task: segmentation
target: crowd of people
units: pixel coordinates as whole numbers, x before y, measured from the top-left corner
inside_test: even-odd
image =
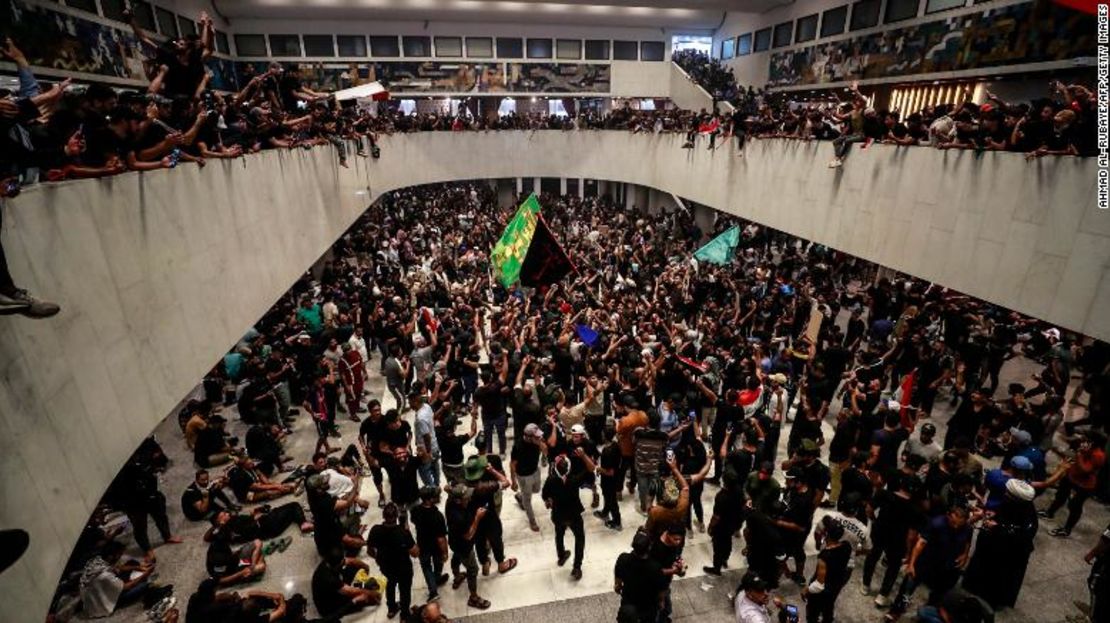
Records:
[[[915,112],[872,108],[856,84],[851,85],[843,102],[833,90],[825,100],[799,102],[791,100],[788,94],[746,90],[737,85],[731,70],[706,54],[694,51],[684,51],[672,55],[675,61],[716,100],[732,103],[733,111],[714,120],[710,127],[703,118],[698,127],[737,137],[742,151],[745,138],[781,138],[834,141],[834,158],[828,166],[840,167],[853,144],[927,145],[940,149],[957,149],[1022,152],[1030,159],[1052,155],[1097,156],[1096,131],[1096,99],[1094,91],[1080,84],[1066,85],[1056,79],[1049,82],[1051,96],[1027,102],[1006,102],[988,91],[986,103],[950,102],[927,106]]]
[[[119,531],[95,516],[74,553],[55,606],[78,597],[87,615],[102,616],[141,598],[158,621],[303,621],[310,602],[321,617],[341,617],[384,602],[389,618],[433,622],[445,617],[436,604],[441,591],[465,589],[472,609],[491,607],[481,588],[489,574],[511,574],[518,562],[506,548],[502,515],[522,513],[531,529],[554,537],[552,563],[582,578],[589,521],[628,534],[630,548],[612,563],[622,623],[666,623],[673,617],[670,584],[688,572],[683,552],[688,536],[705,531],[712,545],[711,576],[743,568],[734,604],[738,623],[761,623],[799,612],[774,594],[787,581],[802,588],[805,621],[833,621],[840,592],[851,586],[875,597],[876,619],[897,620],[925,593],[921,620],[973,623],[1016,603],[1042,517],[1060,539],[1072,534],[1090,497],[1107,495],[1106,408],[1110,358],[1107,347],[911,278],[876,278],[875,267],[814,244],[721,216],[715,232],[701,232],[689,214],[632,213],[606,198],[542,197],[545,217],[578,269],[561,283],[542,288],[504,287],[490,278],[489,251],[511,214],[487,185],[448,184],[395,191],[378,202],[338,241],[319,273],[302,278],[215,367],[178,416],[183,443],[196,464],[195,480],[180,491],[184,517],[208,526],[205,562],[206,580],[188,590],[183,616],[168,588],[149,581],[158,560],[146,523],[152,518],[164,542],[175,544],[159,479],[167,454],[153,441],[144,442],[105,497],[105,507],[126,515],[142,557],[124,558]],[[308,596],[249,590],[293,539],[285,532],[311,534],[318,559]],[[743,230],[735,258],[725,266],[691,260],[691,253],[711,235],[737,223]],[[1103,621],[1110,531],[1089,556],[1094,565],[1092,620]],[[1044,369],[1027,384],[1000,384],[1000,369],[1017,355],[1041,362]],[[1085,418],[1064,423],[1064,407],[1086,394]],[[290,456],[291,436],[310,436],[312,456]],[[946,401],[956,408],[947,422],[934,421],[933,406]],[[368,395],[370,374],[384,377],[385,392]],[[427,599],[412,598],[418,567]],[[1077,370],[1084,379],[1069,397],[1069,381]],[[621,513],[625,497],[636,514]]]

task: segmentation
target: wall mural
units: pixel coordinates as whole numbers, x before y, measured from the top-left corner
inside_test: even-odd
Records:
[[[805,85],[993,67],[1010,64],[1064,60],[1091,55],[1095,49],[1095,17],[1063,7],[1049,0],[1038,0],[1031,3],[1012,5],[837,41],[774,54],[770,57],[769,86]]]
[[[384,61],[372,63],[281,63],[287,68],[296,67],[304,84],[315,90],[334,90],[380,80],[392,93],[407,94],[554,93],[608,93],[610,88],[610,65],[565,63],[469,63],[430,61],[424,62],[402,61],[395,62]],[[242,61],[235,63],[239,84],[245,84],[249,77],[265,71],[269,63],[264,61]]]
[[[509,90],[513,92],[566,93],[588,92],[593,93],[607,93],[610,89],[610,65],[593,64],[545,63],[508,63],[507,68]]]
[[[146,82],[138,41],[131,32],[115,28],[19,0],[4,0],[0,5],[0,36],[11,36],[26,55],[32,66]]]

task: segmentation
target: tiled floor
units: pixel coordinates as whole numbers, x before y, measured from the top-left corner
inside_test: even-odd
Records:
[[[524,513],[506,496],[503,511],[507,555],[518,558],[519,566],[508,574],[480,578],[479,590],[494,606],[482,613],[465,607],[466,591],[445,589],[441,601],[443,611],[452,618],[472,617],[483,622],[549,620],[587,623],[614,620],[617,602],[612,592],[612,566],[618,554],[626,550],[639,519],[627,495],[622,507],[626,529],[619,533],[604,528],[599,520],[587,515],[586,561],[580,582],[570,580],[569,567],[557,568],[550,522],[541,520],[541,534],[530,532]],[[1047,534],[1053,522],[1044,522],[1017,609],[1002,612],[997,619],[1003,623],[1061,621],[1077,612],[1072,600],[1086,601],[1085,578],[1088,570],[1081,557],[1110,519],[1108,509],[1091,500],[1081,523],[1069,540],[1056,540]],[[187,543],[157,548],[159,581],[175,584],[181,605],[204,576],[204,525],[185,522],[177,500],[192,476],[193,466],[174,418],[165,420],[155,433],[173,461],[161,484],[169,500],[171,524]],[[742,572],[739,546],[733,551],[733,569],[720,578],[703,577],[701,567],[709,562],[710,548],[707,536],[696,532],[689,540],[685,552],[691,576],[674,583],[674,620],[732,621],[727,594],[734,589]],[[299,591],[310,597],[310,578],[318,560],[311,538],[294,535],[293,545],[284,553],[271,555],[266,576],[254,585],[239,588],[280,591],[288,596]],[[880,621],[881,615],[859,591],[858,572],[837,603],[839,622]],[[315,436],[308,431],[312,426],[302,418],[297,423],[288,449],[299,462],[308,460]],[[1003,371],[1002,388],[1011,380],[1026,380],[1039,366],[1020,358],[1009,361]],[[378,360],[372,362],[371,396],[382,400],[386,409],[394,405],[376,371]],[[380,623],[386,621],[384,606],[349,617],[345,621]],[[142,613],[134,606],[115,614],[112,621],[139,621]],[[942,431],[951,411],[946,402],[935,410],[934,420]],[[343,443],[353,441],[358,426],[342,418]],[[418,604],[426,595],[418,569],[412,596]],[[786,581],[782,593],[788,601],[798,602],[798,589]],[[370,524],[380,521],[380,512],[373,504],[364,521]],[[363,493],[377,501],[371,481],[365,482]],[[230,427],[238,435],[244,432],[232,413]],[[712,486],[704,498],[711,504]]]

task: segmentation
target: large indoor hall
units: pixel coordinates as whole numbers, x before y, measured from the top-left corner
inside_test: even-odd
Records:
[[[1110,137],[1106,6],[1075,0],[352,0],[348,2],[244,0],[12,0],[0,7],[0,622],[9,623],[519,623],[538,620],[633,623],[1110,623],[1110,270]]]

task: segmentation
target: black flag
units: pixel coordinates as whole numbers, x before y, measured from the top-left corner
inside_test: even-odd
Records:
[[[520,283],[525,286],[536,287],[553,284],[561,281],[568,273],[577,271],[572,262],[551,232],[542,216],[537,214],[537,221],[534,233],[520,270]]]

